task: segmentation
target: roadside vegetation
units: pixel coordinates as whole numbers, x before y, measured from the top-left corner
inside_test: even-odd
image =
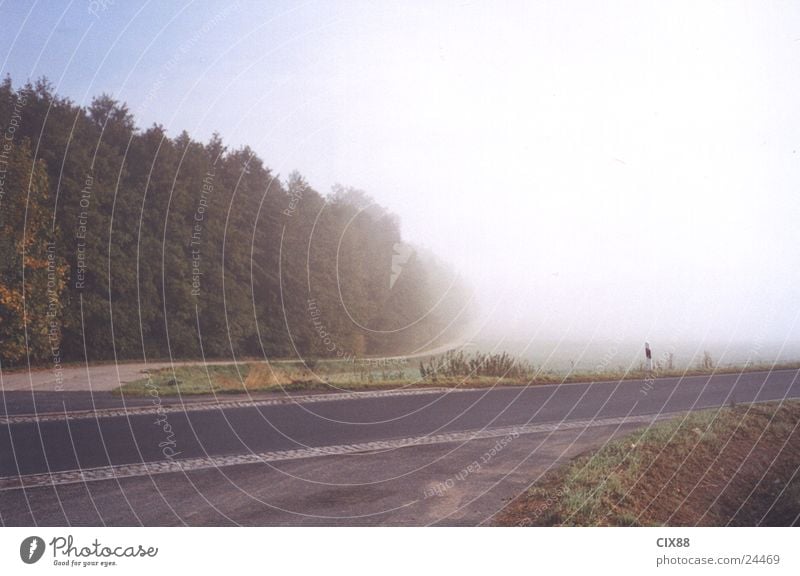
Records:
[[[436,382],[440,379],[487,377],[510,379],[519,381],[535,379],[536,370],[530,363],[513,357],[505,352],[492,354],[478,352],[468,353],[452,350],[439,357],[435,357],[426,362],[420,362],[419,368],[420,376],[423,380]]]
[[[498,524],[518,526],[592,526],[791,525],[800,516],[800,477],[796,473],[800,464],[800,400],[781,403],[746,405],[699,412],[628,435],[549,473],[531,489],[511,503],[498,519]]]
[[[395,387],[412,381],[413,373],[404,363],[397,361],[378,363],[374,361],[350,362],[324,360],[303,362],[280,361],[275,363],[255,362],[221,365],[190,365],[154,370],[146,377],[124,385],[114,392],[130,396],[147,395],[154,388],[160,395],[236,393],[291,391],[329,392],[363,390],[387,387]]]
[[[599,381],[619,381],[652,377],[683,376],[762,371],[773,369],[800,368],[800,364],[768,365],[751,365],[736,367],[659,370],[649,374],[641,367],[627,371],[563,372],[544,370],[504,352],[491,354],[476,352],[450,351],[442,355],[426,358],[416,363],[400,358],[367,358],[344,360],[320,359],[301,361],[280,360],[268,363],[263,361],[246,361],[236,364],[183,365],[151,371],[147,377],[124,385],[116,391],[129,396],[146,395],[155,389],[161,395],[270,392],[285,391],[312,392],[328,392],[425,387],[472,388],[513,385],[517,386]]]

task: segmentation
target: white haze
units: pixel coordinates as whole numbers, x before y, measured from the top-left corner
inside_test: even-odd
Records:
[[[608,3],[451,4],[437,8],[377,9],[364,6],[345,12],[326,43],[315,53],[329,70],[312,105],[314,115],[331,113],[295,154],[297,165],[311,168],[314,182],[344,181],[368,190],[402,216],[406,236],[423,242],[457,267],[474,286],[485,326],[478,338],[596,340],[784,343],[795,352],[800,335],[796,322],[800,301],[800,157],[796,152],[800,135],[800,6],[791,4],[747,3],[636,3]]]
[[[473,287],[478,314],[474,339],[504,344],[537,339],[604,342],[736,343],[791,353],[798,352],[800,298],[800,4],[785,2],[636,2],[574,2],[328,3],[293,5],[240,4],[228,13],[212,4],[191,7],[171,22],[171,13],[154,22],[121,7],[104,14],[92,33],[133,23],[116,41],[109,31],[100,50],[78,47],[72,63],[57,53],[31,64],[34,72],[74,79],[81,53],[89,69],[71,89],[77,100],[104,89],[127,101],[142,124],[161,121],[173,135],[183,128],[203,139],[217,129],[229,143],[248,143],[282,176],[297,168],[322,192],[337,182],[363,189],[401,217],[405,237],[422,244],[452,264]],[[184,48],[185,55],[161,82],[166,60]],[[217,15],[212,29],[201,27]]]

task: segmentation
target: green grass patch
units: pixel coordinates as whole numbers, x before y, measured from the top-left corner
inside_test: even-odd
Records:
[[[282,361],[271,364],[260,362],[249,362],[227,365],[191,365],[153,370],[145,377],[116,388],[115,393],[128,396],[167,395],[230,394],[260,392],[294,391],[299,392],[322,392],[353,391],[418,385],[424,387],[432,384],[424,382],[415,382],[407,369],[394,367],[392,369],[356,366],[351,363],[331,361],[321,361],[307,363]]]
[[[142,396],[152,394],[156,391],[158,395],[197,394],[208,394],[228,391],[233,392],[244,391],[239,384],[241,378],[245,378],[250,370],[250,366],[247,362],[236,365],[193,365],[151,370],[146,377],[123,385],[115,390],[116,394],[123,393],[127,396]]]

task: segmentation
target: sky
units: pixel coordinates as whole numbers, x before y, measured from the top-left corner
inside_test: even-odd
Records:
[[[362,189],[401,218],[405,238],[427,248],[452,265],[472,287],[480,334],[523,337],[779,343],[800,351],[800,106],[800,4],[793,2],[406,2],[393,4],[369,2],[173,2],[98,2],[4,2],[0,7],[0,69],[17,83],[46,74],[59,92],[84,105],[104,91],[128,103],[141,128],[159,122],[174,136],[184,129],[201,141],[218,131],[230,146],[249,144],[272,170],[285,177],[296,168],[322,193],[338,183]]]

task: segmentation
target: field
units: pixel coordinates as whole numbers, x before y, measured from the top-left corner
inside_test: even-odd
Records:
[[[800,508],[800,401],[733,407],[695,413],[627,436],[546,475],[508,507],[497,523],[509,526],[652,526],[791,525],[798,522]]]

